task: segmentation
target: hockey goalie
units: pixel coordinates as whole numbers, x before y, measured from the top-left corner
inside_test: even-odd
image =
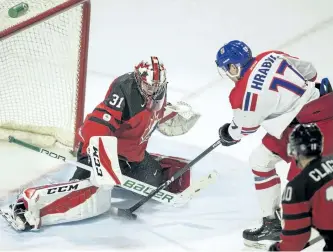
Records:
[[[133,178],[153,186],[158,186],[173,175],[177,170],[185,166],[189,161],[180,158],[149,154],[146,149],[151,135],[156,128],[165,135],[172,136],[184,134],[194,125],[200,116],[183,103],[179,103],[173,106],[167,103],[167,86],[166,69],[158,57],[151,57],[146,61],[142,61],[134,67],[134,71],[125,74],[115,79],[110,86],[104,99],[86,118],[78,133],[80,142],[77,158],[78,162],[90,166],[91,171],[77,167],[71,179],[67,183],[45,185],[40,187],[26,188],[6,210],[1,210],[4,216],[16,230],[24,231],[38,229],[42,226],[82,220],[103,214],[110,209],[111,205],[110,191],[114,186],[122,184],[124,175]],[[190,171],[188,171],[170,185],[167,190],[174,193],[180,193],[190,186]]]

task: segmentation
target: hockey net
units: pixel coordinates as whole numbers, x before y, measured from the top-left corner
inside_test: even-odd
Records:
[[[90,2],[79,0],[0,0],[0,140],[7,140],[9,135],[41,147],[64,147],[72,151],[76,143],[75,134],[83,119],[87,60],[90,14]],[[8,9],[22,2],[28,4],[29,8],[25,15],[12,19],[8,14]]]

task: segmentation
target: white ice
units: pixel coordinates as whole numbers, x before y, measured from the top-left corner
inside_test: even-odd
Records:
[[[174,101],[184,99],[203,115],[195,126],[187,135],[169,138],[155,132],[147,150],[193,159],[217,139],[219,126],[231,120],[231,110],[228,101],[228,93],[232,87],[231,82],[218,76],[214,62],[217,49],[229,40],[236,39],[247,41],[255,54],[264,50],[279,49],[313,62],[318,69],[319,77],[332,77],[332,65],[333,51],[331,47],[333,30],[332,1],[293,0],[253,1],[174,0],[162,1],[146,0],[138,1],[92,0],[92,13],[86,105],[86,113],[90,112],[103,97],[112,79],[116,76],[132,70],[134,64],[143,58],[152,55],[157,55],[165,62],[169,76],[169,100]],[[10,229],[4,221],[0,220],[0,249],[28,250],[63,249],[85,249],[114,251],[119,249],[149,251],[235,251],[246,250],[242,243],[242,229],[258,224],[260,214],[254,192],[253,179],[247,160],[251,151],[260,141],[265,132],[261,130],[254,135],[243,139],[241,143],[228,148],[219,147],[199,162],[193,169],[194,179],[213,169],[217,169],[220,175],[217,182],[203,191],[186,206],[179,208],[168,207],[151,202],[138,211],[138,220],[134,222],[116,218],[108,214],[89,220],[75,223],[44,228],[39,232],[19,234]],[[14,190],[31,181],[38,183],[46,182],[48,176],[57,181],[67,180],[73,171],[71,167],[63,167],[55,173],[51,170],[60,166],[41,155],[4,142],[0,146],[1,159],[0,196],[6,196],[10,190]],[[285,179],[287,165],[280,162],[278,172]],[[318,244],[316,249],[321,249],[323,244]],[[49,170],[51,173],[43,177]]]

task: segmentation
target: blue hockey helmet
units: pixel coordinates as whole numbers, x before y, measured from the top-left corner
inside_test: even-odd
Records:
[[[240,77],[241,69],[243,67],[252,59],[252,54],[251,50],[244,42],[236,40],[234,40],[229,42],[220,48],[217,53],[216,57],[216,61],[215,61],[219,69],[222,69],[230,78],[235,77]],[[230,73],[230,65],[232,64],[239,69],[238,70],[237,73],[233,74],[234,73]]]

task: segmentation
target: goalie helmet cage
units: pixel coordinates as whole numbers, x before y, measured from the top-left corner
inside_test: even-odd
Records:
[[[83,121],[85,96],[88,51],[90,16],[90,1],[86,0],[0,0],[0,140],[6,140],[11,135],[41,147],[51,147],[64,148],[71,151],[75,151],[78,142],[77,137],[77,131]],[[25,14],[15,18],[8,17],[8,9],[22,2],[28,4],[28,10]]]

